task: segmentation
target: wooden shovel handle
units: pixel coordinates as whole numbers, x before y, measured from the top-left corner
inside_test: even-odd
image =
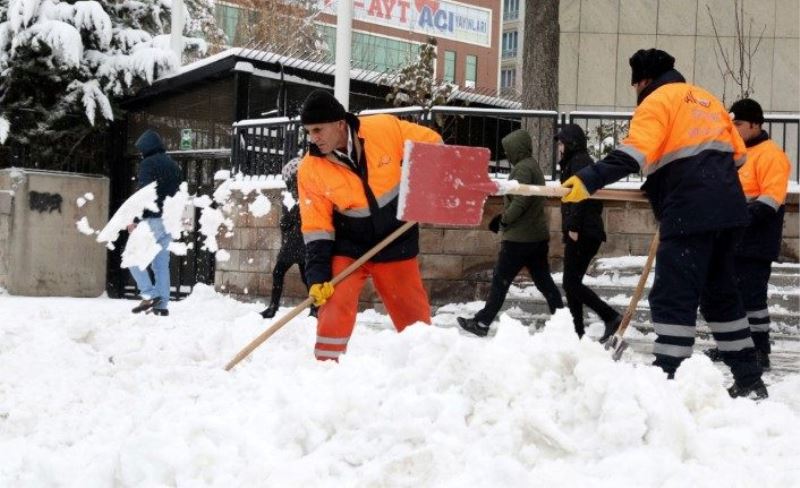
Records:
[[[557,186],[534,185],[520,184],[517,186],[505,189],[503,193],[508,194],[531,196],[556,197],[561,198],[570,192],[569,188]],[[622,189],[618,190],[614,189],[600,189],[589,197],[595,199],[624,201],[647,202],[648,200],[642,191],[633,189],[629,190]]]
[[[295,307],[289,312],[274,323],[239,352],[225,367],[226,372],[230,370],[287,323],[299,314],[313,303],[313,298],[309,297]],[[405,223],[369,250],[362,256],[332,278],[331,282],[334,286],[339,283],[397,238],[417,223],[412,221]]]
[[[637,307],[639,301],[643,293],[656,253],[659,244],[660,236],[659,231],[656,231],[649,246],[648,255],[636,288],[619,326],[615,334],[621,339],[630,323]]]

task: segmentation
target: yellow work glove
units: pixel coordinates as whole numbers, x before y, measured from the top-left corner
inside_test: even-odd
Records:
[[[583,182],[576,176],[570,176],[562,185],[562,187],[571,188],[570,192],[562,198],[562,202],[569,203],[577,203],[589,198],[590,195]]]
[[[309,289],[309,295],[314,301],[314,305],[319,307],[326,303],[326,302],[332,295],[334,291],[334,287],[331,282],[324,282],[311,285]]]

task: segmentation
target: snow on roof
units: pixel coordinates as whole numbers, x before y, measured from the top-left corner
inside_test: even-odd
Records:
[[[335,65],[331,63],[293,57],[271,52],[248,48],[231,48],[219,53],[183,66],[176,70],[159,77],[157,81],[162,81],[182,75],[222,60],[234,57],[266,63],[277,63],[287,67],[333,76],[335,69]],[[452,93],[451,98],[467,102],[483,104],[512,109],[520,109],[522,104],[514,101],[459,88]],[[350,68],[351,79],[381,85],[389,86],[395,74],[356,68]],[[257,70],[253,73],[262,77],[268,76],[264,70]]]

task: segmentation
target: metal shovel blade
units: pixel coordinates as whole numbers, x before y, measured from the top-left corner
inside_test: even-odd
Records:
[[[628,343],[619,335],[615,334],[605,343],[604,348],[607,350],[613,350],[611,355],[613,360],[617,361],[621,359],[623,353],[628,346]]]
[[[498,192],[498,186],[488,177],[488,167],[490,152],[488,148],[435,144],[406,141],[402,170],[397,217],[401,220],[425,223],[457,225],[477,225],[481,223],[484,204],[488,196]]]

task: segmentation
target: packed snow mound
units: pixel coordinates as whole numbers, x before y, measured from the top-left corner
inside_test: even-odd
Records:
[[[142,217],[146,209],[151,211],[158,212],[157,197],[156,189],[157,183],[155,181],[140,189],[124,202],[101,231],[97,237],[97,242],[106,243],[108,248],[113,250],[113,243],[117,238],[120,232],[136,219]]]
[[[31,486],[53,485],[67,479],[72,486],[434,486],[790,486],[796,483],[800,458],[795,444],[800,435],[800,382],[793,376],[771,386],[771,399],[759,403],[726,397],[723,375],[704,356],[686,361],[674,382],[651,366],[612,361],[599,343],[575,338],[568,312],[561,311],[533,336],[521,323],[503,314],[495,336],[485,339],[470,338],[449,325],[450,315],[433,317],[437,326],[413,325],[399,335],[388,327],[388,317],[371,311],[361,314],[349,347],[339,364],[314,360],[315,320],[302,316],[285,326],[229,373],[223,365],[270,324],[258,315],[261,304],[241,304],[199,285],[188,299],[172,304],[169,318],[131,315],[129,300],[0,297],[0,305],[9,319],[0,330],[0,457],[0,486],[14,486],[24,479]]]
[[[135,266],[143,270],[147,268],[162,248],[157,242],[154,234],[147,220],[138,223],[130,234],[126,245],[122,255],[121,268],[128,268]]]

